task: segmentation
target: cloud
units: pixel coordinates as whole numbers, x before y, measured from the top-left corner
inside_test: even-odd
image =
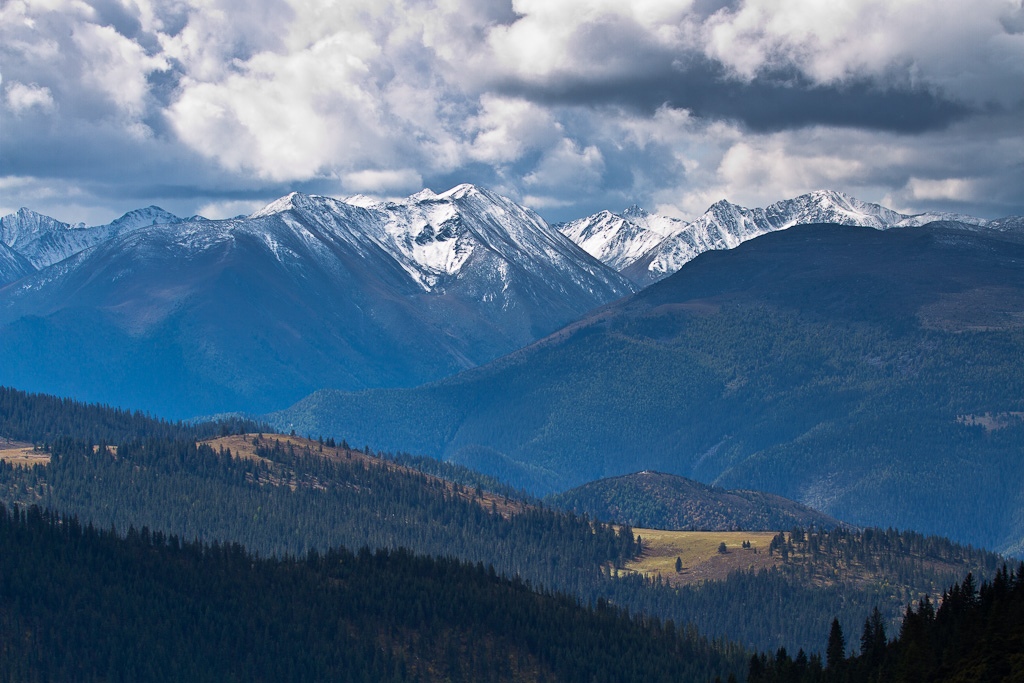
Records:
[[[37,109],[44,113],[54,110],[55,104],[50,89],[33,84],[26,85],[22,83],[14,82],[6,88],[6,99],[8,107],[16,114],[23,114],[33,109]]]
[[[461,182],[476,182],[532,203],[555,221],[636,202],[679,215],[695,215],[723,196],[742,203],[763,203],[826,186],[915,208],[930,202],[984,213],[1023,212],[1021,159],[1024,155],[1024,9],[1018,0],[979,0],[973,3],[783,0],[369,0],[273,0],[254,4],[231,0],[50,0],[44,3],[15,0],[0,5],[3,149],[0,177],[31,179],[8,192],[55,207],[58,191],[72,191],[83,213],[124,212],[135,199],[183,214],[266,202],[293,189],[332,195],[406,193],[426,184],[439,190]]]
[[[705,25],[706,54],[748,81],[779,69],[795,69],[816,86],[863,80],[885,88],[920,89],[974,105],[997,103],[1010,106],[1020,101],[1021,93],[1006,91],[1007,76],[1023,74],[1024,40],[1010,34],[1005,24],[1019,21],[1024,14],[1020,4],[1003,0],[978,0],[967,5],[916,0],[893,2],[885,0],[841,0],[827,4],[810,0],[746,0],[736,7],[716,12]]]
[[[249,215],[266,206],[266,202],[259,200],[228,200],[224,201],[215,201],[201,205],[196,213],[206,218],[217,220],[231,218],[241,215]]]
[[[915,200],[932,201],[936,200],[960,202],[969,200],[977,194],[976,182],[972,179],[964,178],[925,179],[914,177],[910,177],[904,190]]]
[[[423,180],[419,173],[412,169],[402,169],[381,171],[375,170],[366,170],[347,174],[344,178],[344,185],[347,190],[359,193],[383,194],[391,192],[405,192],[412,193],[423,188]]]
[[[503,97],[485,93],[480,99],[480,113],[467,121],[467,130],[472,137],[468,147],[468,155],[473,160],[495,164],[504,164],[518,160],[531,151],[547,148],[561,140],[562,128],[551,111],[525,99]]]

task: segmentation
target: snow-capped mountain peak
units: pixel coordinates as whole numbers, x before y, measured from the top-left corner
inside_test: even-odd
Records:
[[[321,197],[308,195],[298,192],[292,192],[271,202],[262,208],[251,214],[246,218],[251,219],[256,219],[283,213],[287,211],[308,209],[316,205],[316,200],[324,198]]]
[[[0,218],[0,242],[19,252],[27,245],[43,236],[52,232],[71,229],[70,225],[23,207],[16,212]]]
[[[765,210],[767,215],[778,230],[795,225],[815,223],[831,223],[876,228],[881,229],[894,226],[905,217],[901,214],[876,204],[861,201],[842,192],[831,190],[820,190],[769,205]]]
[[[992,221],[954,214],[928,213],[908,216],[879,205],[859,200],[843,192],[832,190],[819,190],[761,208],[747,209],[723,199],[712,204],[705,213],[690,223],[647,213],[633,207],[618,215],[605,211],[562,225],[562,232],[589,253],[642,286],[672,274],[699,254],[712,249],[730,249],[747,240],[769,232],[806,224],[827,223],[883,229],[918,226],[938,220],[985,228],[1015,224],[1012,220]]]
[[[435,199],[438,195],[429,188],[424,188],[424,189],[410,196],[409,199],[413,201],[425,201]]]
[[[621,215],[625,218],[632,219],[640,218],[639,219],[647,218],[650,214],[645,210],[636,204],[633,204],[624,210]]]
[[[109,224],[109,229],[114,233],[118,234],[135,229],[152,225],[177,223],[182,222],[183,219],[157,206],[152,205],[148,207],[130,211]],[[192,219],[203,219],[200,217],[192,217]]]
[[[594,257],[615,269],[621,271],[663,240],[682,229],[685,223],[676,219],[650,214],[634,204],[619,215],[606,210],[589,217],[564,224],[559,227],[561,232]]]
[[[462,199],[469,195],[481,193],[482,191],[473,184],[465,183],[456,186],[445,192],[440,195],[437,195],[438,198],[449,199]]]

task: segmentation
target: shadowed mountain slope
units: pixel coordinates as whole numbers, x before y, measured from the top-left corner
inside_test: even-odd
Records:
[[[318,392],[271,419],[282,428],[332,435],[453,460],[545,494],[636,470],[654,469],[725,487],[757,489],[785,496],[852,523],[913,528],[1011,552],[1024,552],[1024,465],[1021,457],[1024,429],[1024,244],[943,224],[909,230],[888,231],[809,225],[767,235],[727,252],[707,252],[678,273],[498,362],[422,388],[354,393]]]

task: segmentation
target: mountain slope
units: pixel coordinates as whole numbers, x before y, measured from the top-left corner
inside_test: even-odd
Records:
[[[552,505],[602,521],[625,523],[635,527],[669,530],[748,531],[774,531],[796,527],[829,529],[841,526],[841,522],[827,515],[779,496],[753,491],[720,489],[674,475],[645,471],[638,473],[591,482],[548,498]]]
[[[32,264],[19,253],[10,248],[6,244],[0,243],[0,285],[7,283],[20,278],[34,271]]]
[[[632,206],[619,215],[606,211],[560,225],[559,230],[591,255],[617,271],[622,271],[664,240],[679,233],[686,228],[686,223],[678,219],[649,214],[638,206]]]
[[[108,408],[9,390],[0,392],[0,435],[51,446],[36,458],[48,464],[38,467],[9,466],[0,447],[0,501],[26,509],[35,503],[78,517],[81,523],[131,534],[131,527],[207,542],[240,543],[261,556],[302,556],[311,549],[406,548],[414,553],[494,566],[497,574],[515,576],[537,588],[577,597],[584,604],[621,606],[633,613],[673,620],[676,625],[699,624],[702,633],[759,648],[802,647],[809,652],[823,649],[820,628],[835,616],[856,628],[876,605],[891,619],[899,615],[908,601],[933,592],[967,571],[990,571],[999,559],[990,553],[909,532],[837,529],[788,534],[740,532],[643,532],[643,542],[627,526],[617,529],[525,500],[464,469],[408,457],[355,451],[346,446],[289,436],[232,432],[249,424],[171,424]],[[675,573],[672,563],[682,553],[689,570]],[[723,539],[732,549],[724,555],[716,550]],[[219,433],[223,436],[198,443],[194,439]]]
[[[292,194],[245,219],[138,225],[0,290],[0,350],[8,360],[0,370],[0,383],[141,408],[178,418],[234,410],[263,411],[283,406],[320,387],[356,388],[416,384],[482,363],[527,344],[597,306],[630,291],[630,284],[527,211],[496,195],[467,185],[441,195],[421,194],[403,202],[365,208],[326,198]]]
[[[282,428],[332,435],[453,460],[541,492],[563,490],[600,478],[650,468],[725,487],[762,490],[788,497],[852,523],[909,528],[1017,553],[1024,551],[1024,472],[1019,449],[1024,440],[1024,362],[1024,244],[990,234],[926,227],[909,232],[808,225],[770,234],[731,250],[703,254],[678,273],[496,363],[420,389],[358,393],[318,392],[271,419]]]

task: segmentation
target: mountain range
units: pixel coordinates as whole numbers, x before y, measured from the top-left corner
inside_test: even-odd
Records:
[[[704,250],[731,248],[757,235],[812,221],[879,227],[914,226],[938,217],[977,229],[1012,231],[1022,219],[994,221],[942,214],[908,216],[834,192],[816,192],[759,209],[747,209],[722,201],[691,223],[630,208],[618,215],[605,212],[561,226],[550,226],[533,212],[485,189],[463,184],[439,195],[427,189],[400,201],[379,202],[358,196],[344,200],[291,193],[247,217],[215,221],[196,216],[183,219],[156,207],[135,210],[104,226],[69,225],[23,208],[0,221],[0,383],[148,410],[176,418],[228,411],[260,412],[280,408],[315,390],[413,386],[483,364],[537,340],[600,306],[667,276]]]
[[[1024,228],[1024,218],[1014,217],[992,221],[959,214],[930,212],[918,214],[902,214],[877,204],[864,202],[838,191],[816,191],[760,208],[748,209],[724,200],[715,203],[702,215],[692,222],[648,213],[635,205],[618,214],[607,211],[560,225],[560,230],[589,253],[629,278],[641,287],[671,275],[696,256],[709,250],[730,249],[745,241],[767,233],[807,224],[833,224],[884,229],[903,227],[917,227],[934,222],[951,222],[966,226],[1003,231]]]
[[[122,221],[98,228],[75,228],[43,221],[26,210],[4,219],[4,241],[40,268],[0,289],[0,349],[6,358],[0,383],[151,410],[174,418],[228,410],[262,411],[281,407],[316,389],[414,385],[492,360],[551,332],[594,307],[633,291],[631,283],[586,253],[530,211],[486,190],[464,184],[440,195],[425,190],[403,201],[364,206],[294,192],[246,218],[218,221],[199,219],[177,221],[152,209],[146,226]],[[96,243],[46,267],[56,244],[73,251],[94,239]]]
[[[692,224],[646,213],[637,208],[556,227],[509,199],[465,184],[440,194],[425,190],[398,202],[288,194],[247,217],[226,220],[180,219],[155,207],[134,211],[104,227],[71,226],[25,210],[0,219],[0,262],[14,280],[0,288],[0,383],[140,409],[175,418],[231,411],[261,413],[296,405],[271,417],[277,426],[451,460],[543,494],[643,469],[654,469],[725,487],[761,490],[782,495],[853,523],[906,526],[1012,552],[1024,548],[1016,468],[1024,386],[1018,360],[1024,301],[1019,217],[992,221],[945,214],[908,216],[834,192],[816,192],[755,210],[720,202]],[[937,510],[906,484],[923,471],[951,502],[952,510]],[[987,488],[1002,492],[981,522],[969,522]],[[979,475],[962,481],[950,473],[968,461]],[[796,225],[817,220],[864,226]]]

